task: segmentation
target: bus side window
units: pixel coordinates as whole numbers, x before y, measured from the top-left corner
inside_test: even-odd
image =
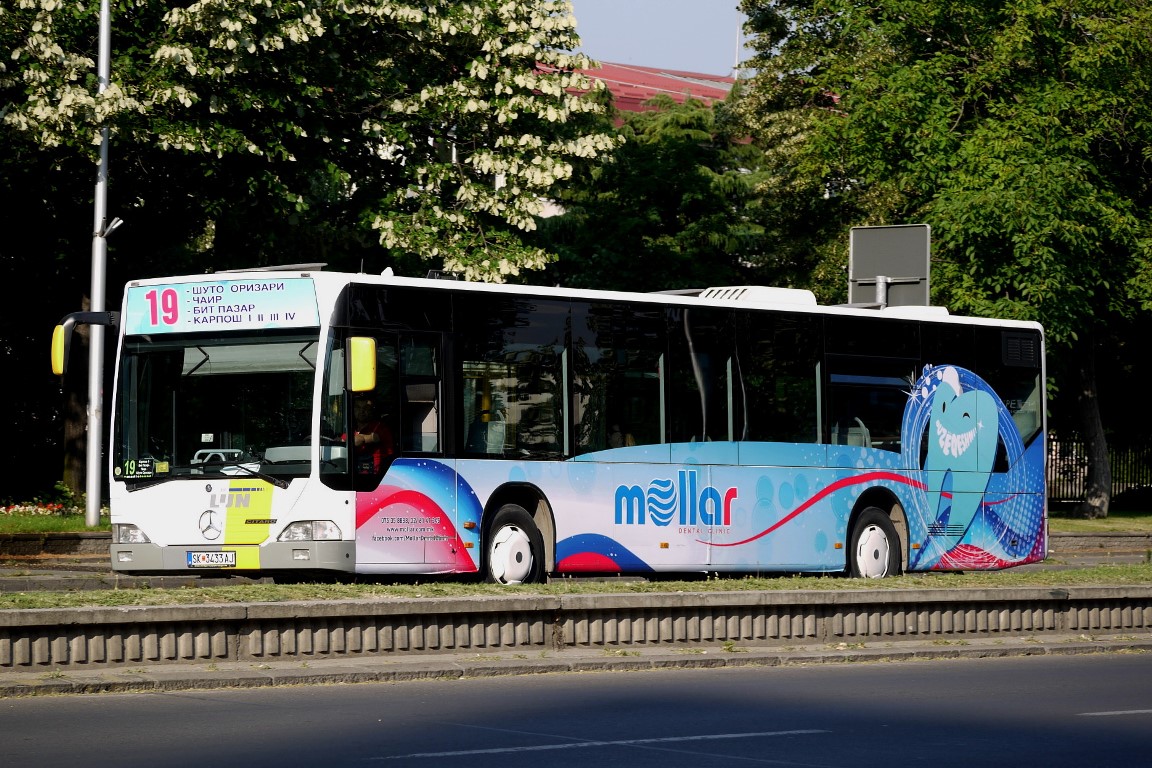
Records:
[[[556,459],[564,454],[565,337],[568,319],[568,302],[516,296],[499,297],[464,295],[456,297],[455,312],[468,320],[458,330],[457,342],[463,390],[456,426],[463,438],[463,452],[468,455],[503,456],[520,459]]]
[[[733,396],[737,404],[735,437],[740,440],[806,443],[819,443],[820,428],[819,389],[821,342],[819,318],[779,313],[741,313],[737,320],[737,371],[739,376]]]
[[[405,450],[419,452],[440,452],[440,361],[438,337],[404,337],[401,342],[400,356],[402,389],[401,416],[402,445]]]
[[[901,449],[901,428],[904,408],[911,383],[915,381],[916,362],[884,358],[870,358],[829,355],[830,444],[881,449],[899,453]]]
[[[649,445],[664,442],[663,424],[665,409],[661,380],[665,342],[664,316],[661,310],[648,310],[607,302],[573,302],[573,374],[572,407],[575,436],[574,447],[576,455],[635,445]]]
[[[732,440],[729,406],[734,353],[733,317],[731,312],[704,308],[670,308],[668,314],[669,366],[665,384],[669,399],[670,442],[695,442]]]
[[[1041,432],[1043,418],[1042,339],[1037,331],[1011,331],[995,328],[978,328],[977,333],[977,347],[982,378],[992,386],[1010,414],[1025,445],[1030,444]]]

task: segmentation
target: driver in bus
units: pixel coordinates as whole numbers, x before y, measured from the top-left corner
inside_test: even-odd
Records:
[[[394,445],[391,432],[381,416],[377,415],[373,401],[370,396],[360,395],[355,398],[353,412],[355,425],[353,434],[355,467],[358,474],[377,474],[382,470],[384,457],[394,455]]]

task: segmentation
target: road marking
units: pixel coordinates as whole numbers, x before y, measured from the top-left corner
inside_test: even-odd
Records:
[[[829,733],[825,730],[805,729],[799,730],[723,734],[602,741],[586,741],[562,744],[436,752],[374,757],[369,759],[378,760],[424,758],[459,757],[479,755],[546,751],[608,746],[624,746],[653,745],[683,742],[799,735],[807,735]]]
[[[1141,710],[1105,711],[1097,712],[1078,713],[1078,716],[1118,716],[1133,715],[1152,714],[1152,709],[1143,709]]]

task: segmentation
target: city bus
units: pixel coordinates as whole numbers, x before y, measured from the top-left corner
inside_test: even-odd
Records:
[[[944,308],[820,306],[809,291],[749,286],[669,293],[636,293],[486,284],[444,279],[324,272],[319,264],[140,280],[127,283],[120,313],[108,453],[113,569],[124,573],[341,572],[348,574],[469,574],[505,585],[590,574],[821,573],[877,578],[906,572],[996,569],[1040,561],[1047,555],[1044,335],[1036,323],[951,316]]]

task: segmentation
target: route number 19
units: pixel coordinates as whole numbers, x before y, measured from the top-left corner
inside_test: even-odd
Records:
[[[167,325],[173,325],[178,322],[179,312],[178,293],[173,289],[169,288],[159,292],[154,289],[146,293],[145,297],[149,304],[150,318],[150,324],[154,326],[162,322]]]

